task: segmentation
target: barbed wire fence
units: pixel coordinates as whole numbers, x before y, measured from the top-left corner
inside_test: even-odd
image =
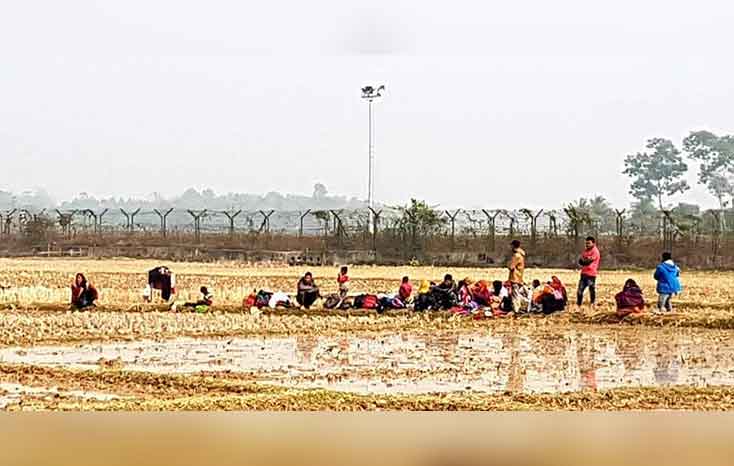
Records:
[[[390,207],[355,209],[309,209],[288,211],[231,209],[227,210],[168,208],[164,209],[118,208],[63,210],[46,210],[12,209],[0,211],[0,233],[6,244],[35,242],[37,247],[50,242],[72,242],[102,244],[117,241],[178,245],[187,244],[252,249],[284,249],[366,250],[386,256],[419,257],[432,252],[448,253],[477,252],[489,256],[507,250],[506,239],[521,238],[528,248],[561,255],[576,253],[586,235],[598,237],[600,242],[624,255],[638,244],[653,245],[660,250],[674,251],[678,249],[693,254],[710,256],[715,264],[718,257],[731,256],[732,234],[725,225],[734,225],[734,212],[730,210],[709,210],[698,215],[682,215],[668,210],[635,218],[625,210],[612,210],[602,215],[593,215],[587,210],[568,206],[560,209],[455,209],[430,211],[440,222],[427,227],[407,209]]]

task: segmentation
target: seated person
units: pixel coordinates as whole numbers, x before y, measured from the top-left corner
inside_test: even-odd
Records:
[[[449,309],[453,307],[457,304],[458,300],[456,285],[451,274],[446,274],[443,281],[437,285],[431,286],[431,294],[435,303],[434,304],[434,308],[439,309]]]
[[[307,272],[298,282],[296,299],[299,305],[308,310],[320,296],[319,289],[314,280],[311,272]]]
[[[513,308],[513,305],[511,297],[511,284],[497,280],[493,281],[492,297],[492,301],[491,305],[493,313],[496,315],[501,315],[505,313],[512,312]]]
[[[431,292],[432,287],[436,285],[426,280],[422,280],[415,299],[414,308],[417,311],[423,311],[431,309],[435,304],[433,296]]]
[[[534,295],[534,303],[539,303],[541,306],[541,310],[545,315],[564,310],[567,304],[567,292],[565,287],[557,276],[553,276],[550,282],[547,283],[540,294],[537,298]]]
[[[412,293],[412,285],[409,280],[409,277],[405,276],[402,279],[401,284],[398,291],[398,298],[405,304],[409,303]]]
[[[491,306],[492,294],[489,288],[488,282],[485,280],[480,280],[473,285],[471,289],[471,293],[475,302],[480,306]]]
[[[538,313],[542,312],[542,307],[541,300],[543,293],[545,287],[541,284],[540,280],[536,279],[532,281],[532,285],[530,291],[531,298],[528,309],[528,312],[534,313]]]
[[[472,312],[478,309],[479,305],[474,301],[474,297],[472,293],[472,286],[474,283],[472,279],[467,277],[460,281],[457,288],[458,304],[463,310],[465,312]]]
[[[98,293],[95,287],[86,280],[85,276],[81,273],[77,273],[74,281],[71,286],[71,304],[74,308],[79,309],[95,306],[94,301],[98,300]]]
[[[630,315],[636,316],[644,312],[645,306],[645,302],[642,291],[635,281],[632,279],[628,279],[625,283],[622,291],[615,296],[615,300],[617,305],[617,310],[616,312],[619,317],[624,317]]]

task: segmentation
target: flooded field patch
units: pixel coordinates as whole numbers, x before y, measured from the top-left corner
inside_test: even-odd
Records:
[[[44,346],[25,348],[5,348],[0,351],[0,362],[99,370],[110,368],[166,374],[195,374],[203,372],[224,372],[253,375],[259,381],[297,388],[320,388],[362,394],[415,394],[464,392],[487,393],[564,393],[585,390],[603,390],[628,387],[709,386],[734,385],[734,340],[730,331],[676,329],[586,328],[581,329],[565,328],[536,330],[532,328],[498,329],[458,333],[449,332],[334,336],[303,336],[208,339],[181,338],[159,342],[149,341],[71,346]]]

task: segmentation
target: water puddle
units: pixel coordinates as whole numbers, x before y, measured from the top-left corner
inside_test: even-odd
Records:
[[[552,393],[625,387],[734,385],[734,341],[732,332],[688,329],[631,329],[535,330],[531,328],[499,331],[492,329],[476,333],[392,334],[388,335],[319,337],[307,336],[218,339],[179,339],[160,342],[146,341],[124,343],[1,349],[1,362],[93,369],[111,367],[159,373],[188,374],[206,371],[227,371],[250,374],[261,381],[302,388],[320,388],[360,393],[399,393],[412,394],[466,391],[489,393],[505,392]]]
[[[33,387],[15,383],[10,383],[0,382],[0,409],[4,409],[11,405],[19,403],[24,397],[29,396],[39,398],[54,397],[73,398],[86,400],[103,401],[108,401],[120,398],[115,395],[102,393],[74,390],[62,391],[55,387],[47,388]]]

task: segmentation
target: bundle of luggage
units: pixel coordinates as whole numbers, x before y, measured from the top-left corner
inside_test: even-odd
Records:
[[[458,305],[458,297],[456,293],[453,289],[445,289],[435,286],[431,286],[430,291],[426,293],[419,294],[416,298],[414,307],[416,311],[451,309]]]
[[[369,294],[362,294],[352,297],[341,297],[337,294],[333,294],[326,297],[324,304],[324,308],[329,309],[374,309],[381,313],[386,310],[397,309],[404,309],[406,305],[400,298],[392,296]]]
[[[296,307],[293,303],[289,295],[283,292],[273,292],[265,290],[259,290],[252,293],[243,300],[243,308],[248,309],[255,307],[259,309],[266,307],[269,307],[274,309],[279,307],[286,308],[291,308]]]

